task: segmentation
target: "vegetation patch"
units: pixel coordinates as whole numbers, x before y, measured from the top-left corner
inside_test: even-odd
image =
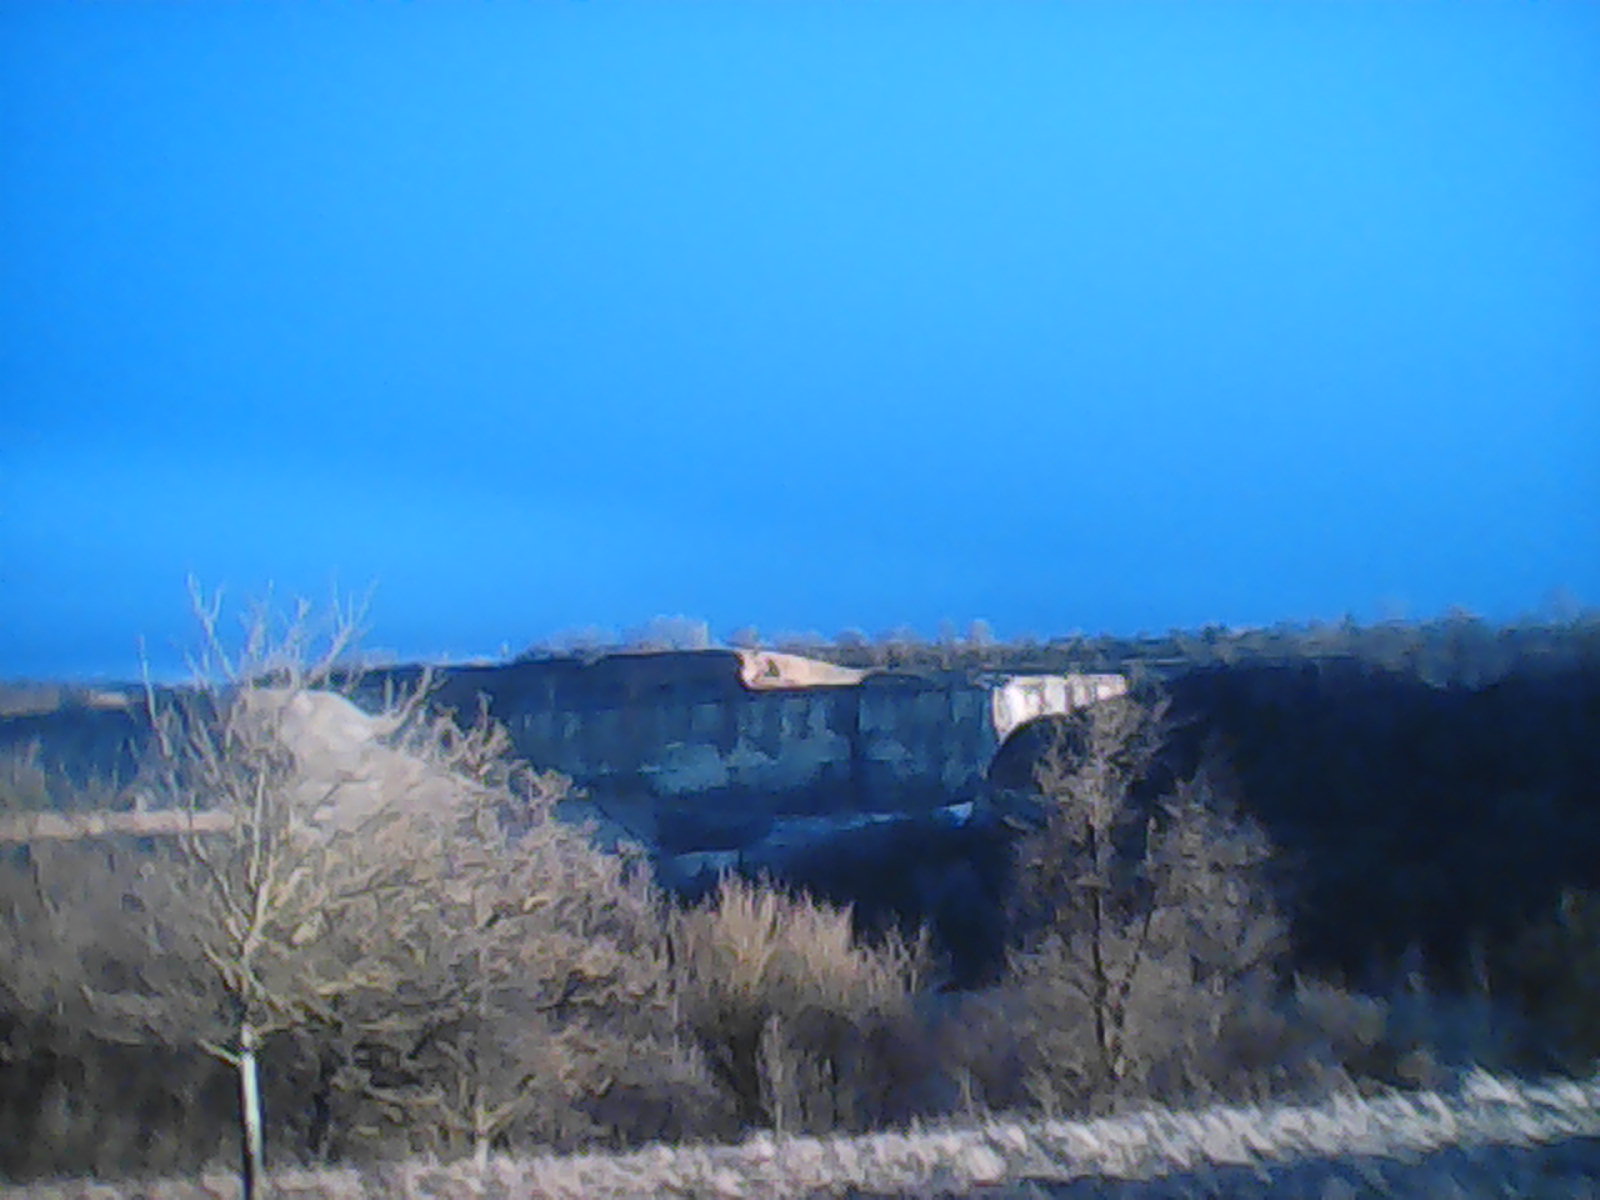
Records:
[[[1004,943],[992,978],[941,979],[922,940],[799,891],[728,877],[696,908],[667,904],[636,848],[599,849],[586,830],[556,818],[569,784],[513,757],[506,732],[484,717],[464,727],[430,708],[426,678],[371,712],[350,703],[352,619],[258,613],[238,649],[224,644],[214,608],[199,602],[202,642],[194,688],[147,692],[151,751],[131,785],[82,796],[23,747],[0,767],[1,818],[33,824],[0,855],[0,1173],[45,1195],[121,1194],[118,1185],[44,1183],[66,1174],[145,1179],[142,1195],[191,1195],[235,1174],[283,1194],[796,1195],[941,1190],[1094,1177],[1151,1178],[1237,1166],[1596,1137],[1596,892],[1574,885],[1480,943],[1471,971],[1441,989],[1420,947],[1379,963],[1377,987],[1304,971],[1295,954],[1298,879],[1274,826],[1242,802],[1249,757],[1191,753],[1187,731],[1152,680],[1056,722],[1031,770],[1042,817],[1012,840]],[[1588,1082],[1528,1084],[1502,1076],[1555,1069]]]

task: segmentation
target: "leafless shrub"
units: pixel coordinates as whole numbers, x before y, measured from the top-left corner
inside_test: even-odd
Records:
[[[68,1171],[108,1178],[153,1174],[170,1175],[194,1170],[225,1155],[236,1141],[237,1120],[230,1115],[235,1103],[230,1071],[210,1056],[191,1048],[162,1049],[106,1043],[53,1023],[10,1015],[0,1025],[0,1168],[0,1179],[17,1180],[52,1176]]]
[[[275,1130],[299,1126],[302,1154],[487,1153],[491,1146],[560,1146],[716,1131],[717,1095],[694,1049],[679,1042],[660,908],[639,865],[600,852],[553,814],[563,783],[511,761],[506,733],[485,720],[466,731],[428,713],[422,692],[399,698],[374,718],[326,688],[349,678],[338,663],[353,641],[353,618],[343,614],[318,634],[305,606],[283,625],[258,612],[236,653],[218,631],[218,607],[197,597],[203,640],[192,689],[148,692],[159,752],[140,788],[165,811],[207,816],[206,832],[190,831],[134,854],[124,845],[86,841],[29,849],[25,871],[11,873],[0,932],[12,961],[3,996],[10,1011],[90,1037],[170,1051],[194,1046],[237,1068],[251,1173],[260,1170],[260,1087],[272,1098],[292,1078],[308,1115],[268,1110]]]
[[[679,917],[675,930],[676,972],[686,1021],[704,1043],[712,1067],[734,1101],[743,1123],[792,1130],[860,1129],[892,1117],[899,1106],[916,1103],[917,1078],[927,1063],[917,1063],[916,1024],[912,1003],[919,972],[919,953],[892,938],[876,945],[862,945],[853,938],[849,911],[729,877],[709,903]]]
[[[23,745],[0,750],[0,814],[35,812],[49,807],[51,794],[48,777],[40,763],[40,744],[36,741]]]
[[[412,1148],[451,1157],[469,1149],[481,1159],[494,1146],[578,1146],[720,1132],[715,1091],[695,1051],[678,1039],[660,903],[641,863],[595,850],[583,830],[564,824],[554,816],[565,782],[506,765],[503,730],[484,725],[463,739],[442,720],[419,748],[426,754],[453,756],[456,771],[481,783],[440,853],[439,885],[390,932],[397,942],[391,979],[352,998],[342,1011],[342,1032],[355,1049],[348,1059],[371,1118],[395,1128]]]
[[[1333,1090],[1370,1085],[1371,1080],[1393,1077],[1396,1052],[1390,1039],[1389,1008],[1383,1000],[1353,992],[1316,978],[1296,978],[1288,990],[1246,989],[1237,994],[1209,1058],[1209,1066],[1226,1080],[1227,1086],[1196,1089],[1238,1098],[1256,1099],[1319,1096]]]
[[[1048,1111],[1077,1111],[1131,1096],[1211,1095],[1237,1072],[1218,1058],[1247,999],[1261,1004],[1270,991],[1273,962],[1284,947],[1285,929],[1255,874],[1268,857],[1268,845],[1256,830],[1232,814],[1218,785],[1205,774],[1184,782],[1154,805],[1139,803],[1136,792],[1148,780],[1163,738],[1164,706],[1120,697],[1089,707],[1061,733],[1037,770],[1037,783],[1049,805],[1046,826],[1021,857],[1020,924],[1024,939],[1000,1005],[1030,1064],[1025,1077],[1033,1099]]]
[[[1600,1060],[1600,894],[1579,889],[1567,889],[1553,911],[1518,934],[1504,954],[1499,973],[1520,1006],[1546,1034],[1550,1054],[1567,1069],[1587,1070]]]
[[[628,629],[623,636],[624,645],[633,650],[664,651],[688,651],[709,649],[713,644],[709,623],[702,619],[679,615],[657,615],[641,625]]]

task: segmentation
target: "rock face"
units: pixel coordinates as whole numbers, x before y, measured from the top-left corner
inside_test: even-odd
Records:
[[[854,904],[863,925],[913,927],[930,921],[947,949],[993,944],[1009,881],[1009,831],[996,806],[989,776],[998,751],[1047,719],[1126,691],[1126,680],[1114,675],[1022,676],[864,672],[772,651],[709,651],[614,654],[592,661],[569,658],[447,670],[438,677],[434,701],[470,722],[482,706],[510,731],[516,753],[539,769],[563,772],[582,789],[560,809],[570,819],[594,822],[600,842],[634,841],[647,848],[662,884],[686,899],[702,897],[728,870],[800,886],[832,901]],[[381,712],[386,694],[416,684],[420,669],[399,668],[368,674],[353,693],[354,705],[329,693],[255,693],[252,700],[308,767],[308,787],[328,787],[336,777],[338,802],[327,820],[353,820],[395,788],[413,797],[427,792],[361,708]],[[51,759],[133,757],[145,735],[135,711],[81,710],[0,723],[0,743],[39,737]],[[976,952],[956,976],[987,971]]]
[[[709,651],[611,655],[592,662],[564,659],[448,671],[440,684],[438,700],[466,715],[483,703],[510,731],[518,753],[540,768],[560,770],[590,792],[601,815],[665,854],[737,851],[770,836],[776,823],[798,818],[822,818],[841,826],[864,814],[923,814],[978,799],[986,790],[989,768],[1006,737],[1040,717],[1056,716],[1127,690],[1124,678],[1112,675],[1036,676],[917,675],[855,671],[795,656],[759,651]],[[405,680],[392,673],[367,680],[370,689]]]
[[[1127,691],[1126,680],[1116,675],[996,676],[863,672],[763,650],[617,654],[589,663],[565,659],[450,672],[437,693],[440,702],[469,714],[482,704],[509,729],[518,753],[537,766],[562,771],[584,788],[586,799],[566,806],[567,816],[595,821],[606,840],[632,839],[648,847],[660,883],[686,901],[702,899],[725,873],[777,881],[853,907],[859,925],[868,929],[930,927],[955,985],[979,982],[999,970],[1014,836],[991,785],[991,769],[1003,745],[1021,745],[1041,722]]]
[[[466,796],[461,782],[439,766],[395,743],[393,721],[367,713],[344,697],[328,691],[260,689],[242,695],[244,710],[237,719],[256,727],[258,733],[288,750],[293,759],[291,806],[309,833],[354,831],[375,813],[402,810],[445,823],[455,815]]]

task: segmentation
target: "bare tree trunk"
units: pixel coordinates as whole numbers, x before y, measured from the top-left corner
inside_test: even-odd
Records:
[[[1111,988],[1105,942],[1107,937],[1104,899],[1097,887],[1091,894],[1092,932],[1091,941],[1092,1001],[1097,1047],[1102,1084],[1114,1082],[1115,1074],[1113,1046],[1112,1014],[1110,1010]]]
[[[1109,882],[1100,844],[1100,831],[1091,823],[1088,832],[1088,855],[1095,867],[1095,877],[1089,889],[1091,970],[1092,978],[1091,1000],[1095,1029],[1097,1054],[1101,1076],[1099,1083],[1103,1086],[1113,1081],[1115,1074],[1109,1011],[1111,994],[1110,967],[1107,956],[1108,931],[1104,889]]]
[[[474,1104],[473,1121],[474,1156],[476,1172],[476,1189],[481,1195],[488,1164],[492,1137],[490,1120],[482,1096],[481,1081],[478,1086],[479,1095]]]
[[[262,1126],[256,1053],[256,1035],[252,1025],[247,1018],[241,1024],[238,1063],[240,1090],[242,1132],[241,1159],[241,1183],[243,1200],[255,1200],[258,1185],[263,1175],[263,1149]]]

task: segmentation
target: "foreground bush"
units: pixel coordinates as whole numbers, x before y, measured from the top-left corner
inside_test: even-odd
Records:
[[[710,901],[675,920],[676,974],[685,1021],[698,1038],[744,1124],[793,1131],[860,1130],[906,1118],[930,1105],[929,1071],[914,1005],[920,966],[918,954],[893,936],[871,946],[854,940],[849,911],[728,876]]]
[[[1541,1035],[1542,1047],[1553,1062],[1575,1071],[1590,1070],[1600,1059],[1600,893],[1569,888],[1552,911],[1525,928],[1505,950],[1497,973]]]
[[[151,696],[159,752],[136,785],[146,801],[169,813],[205,816],[204,829],[140,847],[89,840],[26,848],[5,862],[0,887],[0,1002],[8,1019],[6,1095],[22,1095],[43,1072],[55,1088],[71,1086],[75,1063],[105,1089],[75,1096],[80,1112],[118,1109],[133,1075],[177,1057],[191,1086],[173,1080],[174,1104],[129,1117],[143,1125],[123,1169],[175,1163],[155,1114],[219,1094],[201,1053],[237,1073],[233,1094],[265,1096],[265,1129],[258,1104],[243,1104],[247,1146],[266,1141],[295,1158],[424,1152],[485,1155],[494,1148],[628,1142],[720,1131],[718,1095],[693,1046],[679,1036],[661,908],[640,864],[602,853],[554,815],[562,783],[511,761],[504,732],[484,721],[467,731],[428,714],[420,692],[371,717],[328,689],[350,630],[342,624],[313,652],[304,609],[284,632],[258,619],[239,658],[223,653],[212,610],[201,608],[208,658],[191,690]],[[6,1170],[33,1170],[71,1166],[83,1123],[69,1110],[55,1126],[40,1117],[39,1144]],[[214,1123],[182,1139],[191,1155],[212,1154],[219,1140]]]
[[[1047,808],[1043,829],[1022,847],[1016,944],[1010,978],[996,999],[1001,1021],[1016,1040],[1020,1071],[1006,1071],[1046,1111],[1081,1111],[1111,1106],[1124,1097],[1205,1097],[1239,1081],[1230,1044],[1250,1039],[1240,1031],[1248,1013],[1265,1008],[1277,990],[1279,964],[1288,942],[1262,871],[1271,850],[1257,829],[1234,814],[1218,781],[1203,773],[1155,798],[1149,796],[1165,734],[1163,705],[1119,696],[1065,719],[1034,774]]]

